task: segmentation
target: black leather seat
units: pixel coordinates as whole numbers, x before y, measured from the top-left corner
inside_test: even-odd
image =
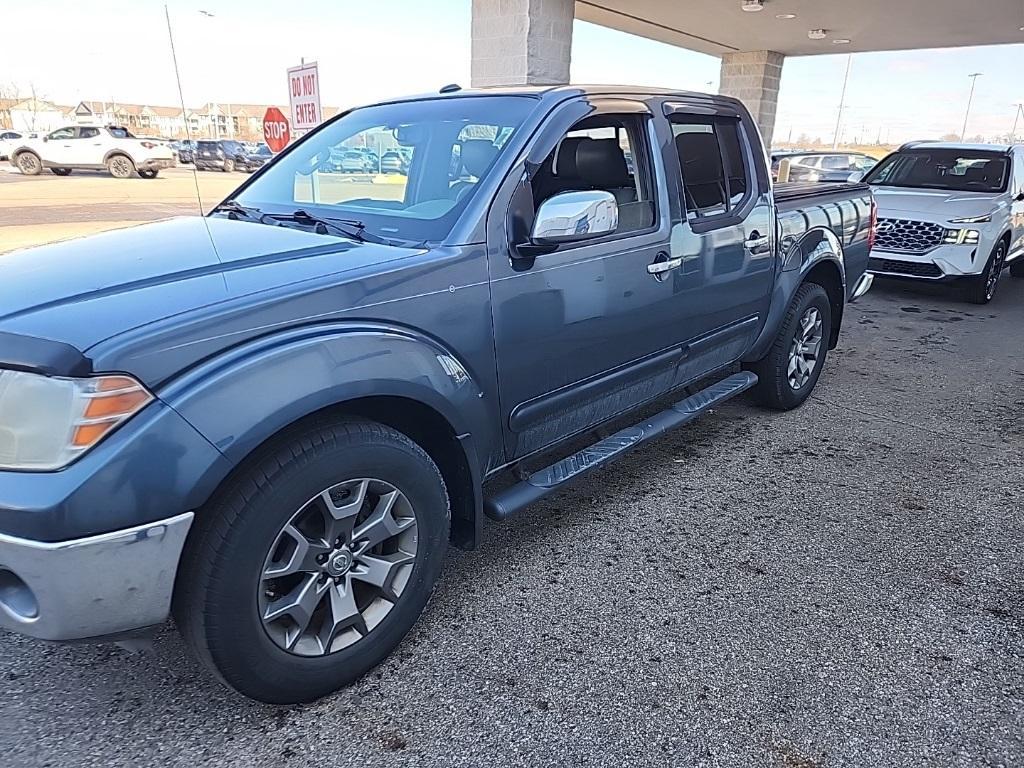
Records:
[[[688,208],[692,211],[719,207],[723,207],[726,197],[720,148],[716,136],[712,133],[688,133],[678,134],[674,140],[681,163]]]
[[[498,154],[499,150],[490,139],[465,139],[460,144],[460,165],[470,175],[478,179],[483,176]],[[448,193],[452,199],[459,200],[475,186],[476,181],[460,180],[451,185]]]
[[[654,222],[654,210],[652,201],[639,199],[636,183],[629,171],[623,150],[616,139],[589,139],[577,145],[576,158],[576,169],[586,189],[607,191],[613,195],[618,205],[619,223],[616,232],[636,231],[652,226]]]

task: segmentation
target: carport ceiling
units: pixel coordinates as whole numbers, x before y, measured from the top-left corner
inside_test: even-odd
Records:
[[[1024,43],[1024,0],[810,0],[764,0],[762,11],[753,13],[741,11],[741,0],[576,0],[576,18],[709,54],[719,55],[737,51],[772,50],[789,55],[798,55],[1018,43]],[[825,39],[808,39],[808,30],[826,29]],[[796,14],[791,20],[776,17],[783,14]],[[832,43],[847,38],[848,44]]]

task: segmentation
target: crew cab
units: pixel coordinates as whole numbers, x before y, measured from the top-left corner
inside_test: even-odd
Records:
[[[838,338],[846,304],[864,294],[874,212],[869,187],[859,184],[772,186],[758,129],[743,105],[732,98],[638,88],[566,86],[439,93],[351,109],[301,138],[203,218],[171,219],[6,255],[0,291],[0,624],[10,630],[53,641],[136,638],[173,614],[189,645],[220,679],[248,696],[268,702],[307,702],[351,682],[389,656],[427,604],[449,543],[469,549],[481,539],[485,517],[499,522],[746,390],[769,409],[794,409],[809,397]],[[395,144],[409,150],[408,176],[361,180],[319,170],[337,146]]]
[[[136,174],[145,179],[155,178],[162,169],[173,167],[175,163],[173,151],[164,143],[136,138],[125,128],[118,126],[65,126],[41,137],[23,139],[11,146],[9,161],[25,175],[38,175],[45,168],[57,175],[67,176],[77,169],[107,169],[115,178],[128,178]]]
[[[1009,265],[1011,276],[1024,278],[1024,145],[1008,146],[913,142],[886,157],[863,179],[872,186],[879,209],[878,238],[868,271],[883,277],[959,284],[967,301],[983,305],[993,299],[1001,272]]]

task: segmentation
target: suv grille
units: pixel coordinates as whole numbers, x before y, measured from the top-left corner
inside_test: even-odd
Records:
[[[913,253],[923,253],[940,245],[945,235],[946,229],[941,225],[932,223],[901,219],[886,219],[879,219],[875,243],[875,247],[883,250]]]
[[[933,262],[922,263],[888,259],[869,258],[868,271],[875,272],[930,278],[942,277],[943,273]]]

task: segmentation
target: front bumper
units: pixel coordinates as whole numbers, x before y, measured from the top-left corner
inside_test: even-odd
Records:
[[[41,542],[0,534],[0,625],[12,631],[50,641],[79,640],[122,633],[161,623],[168,616],[178,562],[194,515],[188,512],[171,518],[105,534],[61,542]]]
[[[923,252],[890,251],[877,246],[871,250],[868,271],[883,277],[893,277],[935,281],[946,281],[958,278],[978,276],[984,272],[988,258],[995,244],[996,240],[983,233],[977,245],[940,245]]]

